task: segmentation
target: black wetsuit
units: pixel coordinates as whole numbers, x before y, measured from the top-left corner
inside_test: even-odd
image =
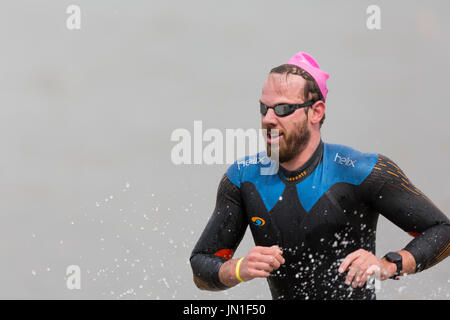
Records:
[[[383,155],[363,153],[345,146],[321,142],[311,157],[298,171],[290,172],[281,167],[272,174],[267,174],[261,171],[269,165],[265,152],[239,160],[230,166],[219,185],[215,210],[193,251],[190,260],[194,275],[207,284],[209,288],[221,290],[227,288],[219,281],[218,272],[221,265],[233,255],[249,224],[256,245],[263,246],[279,245],[287,262],[267,278],[273,299],[376,299],[374,289],[365,287],[354,289],[344,283],[346,274],[338,274],[338,267],[347,255],[362,248],[375,254],[376,227],[379,213],[415,238],[404,248],[415,257],[417,273],[448,257],[450,250],[450,221],[424,194],[413,185],[395,163]]]

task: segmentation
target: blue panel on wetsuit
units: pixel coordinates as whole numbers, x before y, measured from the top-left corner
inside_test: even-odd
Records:
[[[255,155],[243,157],[231,165],[227,171],[228,179],[235,185],[240,188],[242,182],[251,182],[256,187],[268,211],[272,209],[278,201],[285,188],[285,184],[280,179],[277,173],[277,167],[273,167],[275,162],[269,160],[265,150]]]
[[[298,196],[303,207],[308,212],[327,190],[336,183],[343,182],[355,185],[360,185],[370,173],[377,162],[378,154],[363,153],[347,146],[324,143],[323,160],[311,174],[304,180],[297,185]]]

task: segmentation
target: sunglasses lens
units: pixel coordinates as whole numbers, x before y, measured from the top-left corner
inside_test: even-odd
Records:
[[[267,106],[261,103],[260,104],[260,110],[261,114],[265,116],[267,114],[268,108]]]
[[[282,116],[280,117],[286,116],[290,114],[295,110],[291,105],[287,104],[283,104],[281,105],[277,105],[275,108],[275,114],[278,116]]]

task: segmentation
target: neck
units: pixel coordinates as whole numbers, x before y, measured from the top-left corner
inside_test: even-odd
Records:
[[[280,163],[281,166],[285,169],[289,171],[294,171],[296,170],[305,164],[311,157],[318,146],[321,138],[320,133],[316,134],[312,134],[310,139],[305,149],[297,155],[292,159],[288,161]]]

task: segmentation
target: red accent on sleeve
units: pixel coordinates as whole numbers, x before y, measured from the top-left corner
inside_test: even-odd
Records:
[[[230,249],[221,249],[215,253],[215,255],[226,259],[227,260],[231,259],[234,253],[234,251]]]
[[[416,232],[408,232],[409,235],[413,237],[417,237],[420,233]]]

